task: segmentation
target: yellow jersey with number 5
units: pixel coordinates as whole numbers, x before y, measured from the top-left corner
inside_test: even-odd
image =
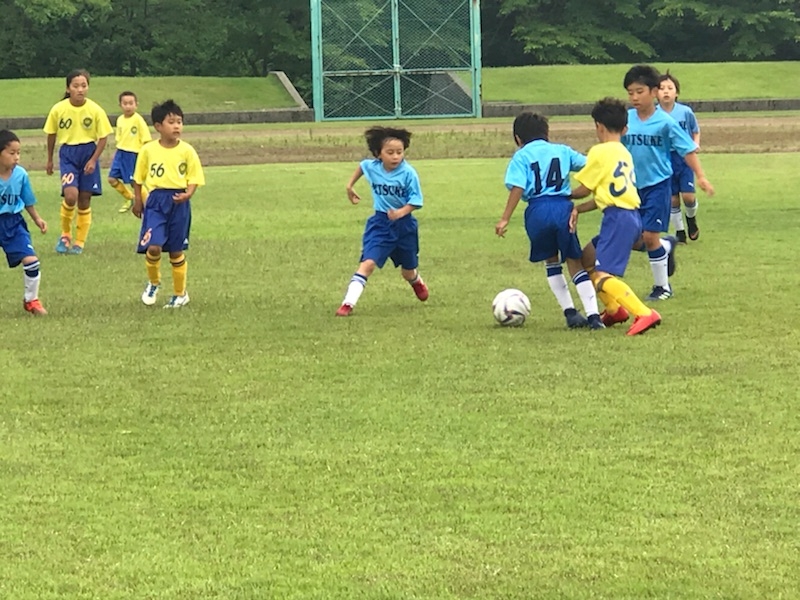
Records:
[[[598,144],[591,148],[587,156],[586,165],[575,176],[577,181],[593,192],[598,209],[602,210],[610,205],[625,209],[634,210],[639,208],[641,202],[636,187],[633,160],[630,153],[621,142],[611,141]]]
[[[133,179],[136,183],[143,185],[149,190],[163,189],[184,190],[191,184],[200,186],[205,184],[203,169],[195,149],[189,144],[181,140],[174,147],[166,148],[160,144],[159,140],[154,140],[144,145],[138,155],[134,172]]]
[[[106,137],[112,133],[111,125],[108,117],[104,110],[96,103],[87,98],[82,106],[73,106],[67,98],[53,105],[48,115],[43,130],[46,134],[55,134],[57,143],[65,145],[76,145],[93,142]]]

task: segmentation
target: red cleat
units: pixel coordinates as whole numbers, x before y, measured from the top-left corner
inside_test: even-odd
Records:
[[[350,316],[353,310],[353,306],[349,304],[342,304],[336,312],[335,315],[341,317]]]
[[[629,319],[629,314],[627,310],[621,306],[615,313],[610,313],[606,310],[602,312],[600,316],[602,322],[606,327],[610,327],[615,324],[624,322]]]
[[[632,325],[627,332],[628,337],[644,333],[648,330],[656,327],[661,324],[661,315],[656,311],[652,309],[650,314],[645,316],[636,317]]]
[[[37,298],[33,300],[28,302],[24,302],[24,310],[34,315],[46,315],[47,312],[41,303]]]
[[[424,301],[428,299],[429,295],[429,291],[426,285],[421,278],[414,284],[411,285],[417,297],[420,301]]]

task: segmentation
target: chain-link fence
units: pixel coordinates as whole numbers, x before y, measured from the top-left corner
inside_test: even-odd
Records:
[[[315,116],[317,120],[468,116],[480,116],[480,43],[479,0],[311,0]]]

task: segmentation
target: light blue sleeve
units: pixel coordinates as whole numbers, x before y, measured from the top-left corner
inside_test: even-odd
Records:
[[[419,177],[415,170],[409,167],[407,181],[407,203],[420,208],[423,206],[423,197]]]
[[[585,166],[587,161],[587,157],[571,148],[569,148],[570,154],[570,171],[575,172],[581,170]]]
[[[693,111],[690,110],[687,115],[687,126],[693,134],[699,133],[700,129],[696,116]]]
[[[684,157],[688,154],[697,150],[697,146],[689,135],[681,127],[678,122],[670,117],[666,121],[669,131],[670,146],[682,157]]]
[[[528,165],[521,153],[517,152],[512,158],[508,165],[505,177],[505,186],[509,191],[514,187],[518,187],[523,190],[527,190],[529,179],[530,165]]]
[[[21,198],[25,206],[30,206],[35,205],[37,201],[32,189],[28,175],[25,173],[22,178],[21,187]]]
[[[374,159],[365,159],[360,162],[360,167],[364,175],[371,184],[373,179],[372,176],[372,170]]]

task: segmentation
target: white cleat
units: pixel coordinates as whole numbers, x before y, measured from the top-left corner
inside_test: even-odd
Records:
[[[170,301],[164,306],[165,309],[170,308],[179,308],[184,306],[189,303],[189,298],[188,293],[183,293],[185,294],[180,296],[174,295],[172,296]]]
[[[142,302],[146,305],[151,306],[156,303],[159,285],[155,285],[151,283],[148,283],[141,297]]]

